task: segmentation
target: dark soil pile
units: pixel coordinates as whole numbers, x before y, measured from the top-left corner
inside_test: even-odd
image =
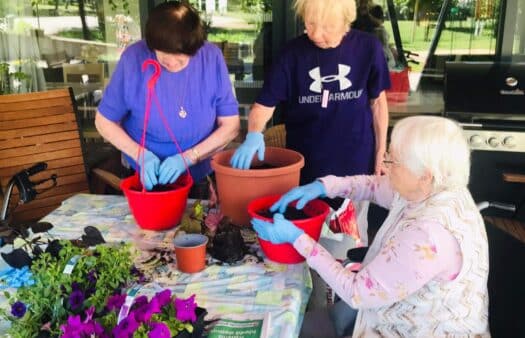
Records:
[[[219,224],[217,231],[212,241],[212,247],[210,251],[213,258],[229,264],[235,263],[243,258],[246,252],[246,247],[239,228],[232,224],[230,218],[224,217]]]
[[[151,191],[152,192],[165,192],[174,190],[174,189],[173,185],[164,185],[156,184]]]
[[[307,219],[311,217],[302,210],[298,209],[292,206],[288,206],[283,215],[284,215],[285,219],[290,220],[298,220]],[[257,212],[257,214],[266,218],[274,219],[273,218],[273,217],[276,212],[272,212],[268,209],[262,209]]]
[[[258,170],[263,169],[274,169],[279,167],[277,166],[266,163],[263,163],[255,166],[251,166],[250,169]]]

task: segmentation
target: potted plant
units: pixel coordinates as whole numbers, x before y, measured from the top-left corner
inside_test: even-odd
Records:
[[[82,248],[75,246],[69,241],[54,241],[49,244],[53,249],[40,253],[37,258],[32,261],[31,269],[33,284],[18,288],[15,293],[6,293],[6,297],[11,305],[11,311],[0,311],[0,316],[9,321],[11,325],[9,331],[23,337],[48,336],[58,336],[60,332],[60,327],[67,319],[69,315],[82,313],[86,309],[92,308],[95,313],[102,313],[106,305],[106,301],[112,294],[138,280],[141,276],[133,271],[132,255],[128,244],[108,245],[98,245],[93,248]],[[37,251],[33,248],[33,255]]]
[[[105,314],[97,318],[93,317],[94,309],[90,308],[86,310],[84,315],[70,315],[66,323],[61,325],[62,337],[90,337],[94,335],[98,337],[119,337],[150,338],[175,337],[180,338],[201,337],[204,327],[204,317],[207,313],[204,309],[197,307],[194,295],[186,299],[180,299],[173,295],[168,288],[155,294],[150,300],[145,296],[140,296],[133,301],[133,305],[129,309],[126,305],[126,294],[116,294],[108,298]]]
[[[32,255],[37,256],[32,260],[30,269],[32,281],[19,288],[13,293],[5,293],[10,306],[6,309],[0,309],[0,318],[10,322],[9,332],[12,336],[31,337],[200,337],[204,327],[205,310],[197,307],[194,295],[187,299],[179,299],[167,289],[158,293],[149,300],[144,296],[137,297],[133,302],[125,303],[127,295],[124,291],[144,281],[144,276],[133,266],[133,253],[129,244],[101,244],[91,247],[77,247],[75,241],[54,240],[49,243],[45,251],[32,248]],[[36,243],[31,240],[26,243]]]

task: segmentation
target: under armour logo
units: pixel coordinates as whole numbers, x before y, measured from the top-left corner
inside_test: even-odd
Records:
[[[321,78],[320,67],[316,67],[309,71],[309,75],[314,81],[309,88],[312,92],[321,93],[322,89],[322,83],[327,83],[335,81],[339,81],[339,87],[341,91],[346,89],[352,86],[352,82],[345,77],[350,73],[350,66],[339,64],[338,67],[338,75],[330,75],[322,77]]]

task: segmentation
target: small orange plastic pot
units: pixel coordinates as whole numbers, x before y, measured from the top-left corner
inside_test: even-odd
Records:
[[[179,271],[187,273],[195,273],[201,271],[205,268],[206,256],[206,247],[208,240],[207,236],[200,234],[184,234],[176,236],[173,241],[177,264],[177,267]]]

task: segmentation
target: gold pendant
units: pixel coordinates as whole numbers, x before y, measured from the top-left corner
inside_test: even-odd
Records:
[[[187,112],[183,109],[185,108],[181,107],[179,113],[180,118],[184,118],[182,119],[186,118],[187,114]]]

